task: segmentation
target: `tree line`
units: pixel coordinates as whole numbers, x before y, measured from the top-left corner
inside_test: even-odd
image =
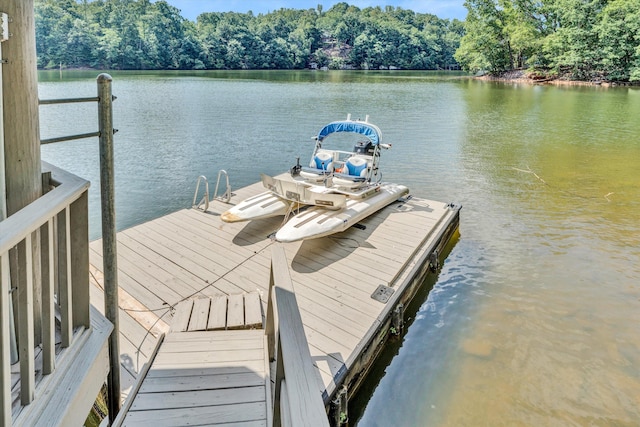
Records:
[[[484,70],[497,73],[518,68],[527,68],[546,77],[565,77],[581,80],[640,81],[640,0],[466,0],[465,4],[468,14],[464,25],[465,32],[455,56],[464,69],[471,71]]]
[[[449,20],[394,7],[371,7],[362,9],[340,2],[324,12],[322,6],[306,10],[282,9],[265,14],[225,12],[202,13],[194,23],[182,17],[179,10],[162,0],[153,3],[149,0],[35,0],[38,68],[47,68],[150,69],[300,69],[312,66],[333,68],[374,69],[394,67],[402,69],[444,69],[457,65],[454,55],[464,31],[462,21]]]

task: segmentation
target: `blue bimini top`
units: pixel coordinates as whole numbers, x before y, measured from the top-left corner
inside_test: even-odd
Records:
[[[348,121],[339,121],[330,123],[323,127],[318,134],[317,139],[322,142],[325,138],[334,133],[347,132],[360,134],[366,136],[371,141],[374,146],[378,145],[381,141],[382,136],[379,128],[372,124],[364,122],[347,120]]]

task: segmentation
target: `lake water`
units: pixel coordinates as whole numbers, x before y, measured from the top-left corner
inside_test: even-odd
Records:
[[[415,196],[462,204],[460,234],[439,275],[416,304],[404,336],[393,342],[350,409],[351,426],[636,426],[640,424],[640,88],[622,88],[524,86],[482,82],[447,74],[399,72],[282,72],[146,73],[114,73],[115,127],[116,216],[120,230],[191,205],[197,176],[203,174],[214,180],[219,169],[228,170],[233,188],[257,182],[260,173],[275,174],[288,169],[299,155],[306,162],[313,147],[311,139],[324,124],[347,117],[370,117],[394,148],[382,154],[383,179],[408,185]],[[99,237],[99,172],[97,139],[43,146],[43,159],[93,181],[90,199],[92,239]],[[41,106],[42,138],[97,130],[95,105]],[[95,73],[40,73],[40,99],[95,95]]]

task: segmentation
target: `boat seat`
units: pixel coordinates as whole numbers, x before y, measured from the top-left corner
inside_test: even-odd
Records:
[[[332,174],[333,170],[333,157],[332,153],[325,151],[319,151],[311,160],[310,167],[302,167],[300,174],[307,181],[319,182],[324,180],[327,176]]]
[[[367,158],[358,156],[352,156],[345,162],[344,166],[340,171],[340,173],[334,173],[333,178],[333,182],[335,186],[349,188],[356,188],[366,184],[368,171],[369,171],[369,161]]]

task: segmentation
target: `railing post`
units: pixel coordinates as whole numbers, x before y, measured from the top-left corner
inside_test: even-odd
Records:
[[[54,221],[52,217],[41,229],[42,263],[42,304],[43,332],[42,336],[43,360],[43,374],[47,375],[52,373],[55,368],[55,283],[54,275],[56,270],[55,265]]]
[[[280,427],[288,425],[283,423],[283,418],[286,418],[288,414],[283,413],[283,400],[288,403],[288,394],[286,390],[283,390],[283,383],[285,379],[285,368],[284,363],[285,363],[282,351],[282,344],[278,336],[277,338],[277,351],[275,363],[276,363],[275,372],[273,404],[273,427]],[[288,413],[288,405],[284,408],[286,408]]]
[[[18,341],[20,365],[20,380],[21,384],[20,391],[21,405],[28,405],[33,401],[35,393],[35,367],[34,346],[33,285],[33,248],[32,241],[33,235],[31,232],[22,242],[18,244],[18,256],[19,262],[24,264],[20,270],[27,272],[24,277],[20,277],[17,287],[18,297]]]
[[[73,267],[71,274],[72,294],[73,328],[81,326],[86,328],[90,327],[89,266],[89,237],[88,206],[88,193],[86,190],[77,200],[71,203],[69,211],[70,219],[70,227],[69,231],[71,244],[71,260]]]
[[[10,426],[12,421],[11,371],[10,338],[9,328],[14,325],[10,318],[14,314],[8,309],[11,305],[11,295],[9,291],[10,284],[9,265],[9,258],[8,253],[0,253],[0,364],[0,402],[0,425],[6,426]]]
[[[267,310],[266,317],[265,334],[267,337],[269,362],[273,362],[275,360],[276,352],[276,331],[275,329],[276,325],[274,305],[273,296],[274,298],[273,291],[274,286],[273,259],[270,265],[270,281],[268,291]]]
[[[62,348],[68,348],[71,344],[73,337],[73,315],[72,306],[73,302],[72,283],[72,270],[70,232],[70,209],[67,207],[57,214],[58,263],[58,303],[61,315],[60,321],[61,325],[61,344]]]
[[[102,72],[97,78],[98,92],[99,136],[102,227],[104,287],[105,297],[105,312],[106,318],[113,323],[113,330],[109,339],[109,359],[110,367],[107,386],[108,394],[109,424],[113,423],[120,409],[120,369],[118,299],[117,264],[114,182],[113,138],[114,134],[112,104],[113,100],[111,83],[113,78],[109,75]]]
[[[54,286],[55,282],[54,277],[55,272],[54,229],[54,219],[50,218],[40,229],[41,267],[41,274],[42,342],[42,371],[44,375],[51,374],[55,368],[55,291]],[[54,188],[51,184],[51,171],[46,171],[42,173],[42,180],[43,196]]]

